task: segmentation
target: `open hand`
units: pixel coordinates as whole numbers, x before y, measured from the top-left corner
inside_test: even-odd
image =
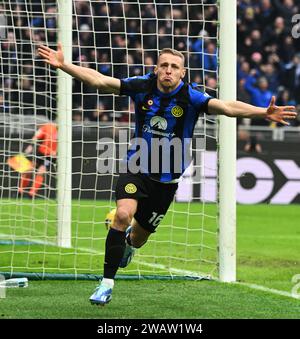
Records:
[[[46,46],[42,45],[38,47],[38,52],[39,56],[43,58],[43,61],[56,68],[60,68],[63,66],[64,62],[64,57],[62,48],[62,44],[59,42],[57,46],[57,51],[54,50]]]
[[[269,106],[267,110],[267,114],[266,119],[272,121],[280,123],[285,125],[289,125],[289,123],[284,119],[295,119],[297,115],[297,112],[295,112],[295,106],[276,106],[275,103],[275,96],[272,96],[272,98]]]

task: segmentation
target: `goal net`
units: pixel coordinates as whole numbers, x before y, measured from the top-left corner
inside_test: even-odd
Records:
[[[92,68],[106,75],[122,78],[142,75],[152,71],[160,50],[167,47],[177,49],[185,55],[187,71],[186,81],[198,83],[200,88],[213,96],[217,96],[218,78],[218,6],[215,0],[190,1],[178,0],[72,1],[72,14],[66,13],[63,0],[5,0],[0,5],[0,55],[1,61],[0,84],[0,169],[1,190],[0,215],[0,271],[12,275],[20,273],[39,273],[43,277],[49,275],[70,274],[76,278],[101,275],[107,230],[105,224],[106,216],[115,206],[114,193],[118,164],[129,144],[134,128],[134,108],[129,98],[103,94],[73,79],[71,93],[58,83],[62,74],[44,64],[37,54],[38,45],[43,44],[55,49],[62,30],[72,30],[71,41],[63,41],[64,50],[71,47],[71,57],[74,64]],[[126,276],[183,277],[190,276],[198,278],[216,276],[218,265],[217,143],[217,125],[214,117],[203,114],[196,125],[192,147],[194,161],[184,174],[173,203],[157,230],[150,238],[147,244],[137,251],[132,263],[125,269],[120,269],[117,274]],[[41,126],[51,123],[56,124],[58,131],[71,131],[71,152],[63,153],[72,163],[70,174],[61,157],[63,147],[70,147],[69,141],[59,144],[57,155],[44,157],[38,152],[42,141],[34,136]],[[69,121],[61,122],[60,117],[67,115],[57,104],[67,96],[71,98],[72,106]],[[70,193],[63,182],[68,177],[72,184]],[[70,218],[64,216],[63,207],[70,208]],[[31,153],[25,153],[29,145],[33,145]],[[72,27],[66,27],[71,14]],[[59,237],[65,237],[63,243]]]

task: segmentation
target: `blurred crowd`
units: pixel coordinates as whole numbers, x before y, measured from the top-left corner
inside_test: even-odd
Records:
[[[169,47],[182,51],[186,55],[187,81],[201,84],[210,95],[217,96],[218,70],[217,49],[218,14],[216,0],[160,0],[118,1],[74,0],[73,5],[73,62],[79,65],[93,68],[106,75],[122,78],[144,74],[152,71],[156,61],[158,50]],[[238,0],[238,62],[237,66],[238,82],[238,99],[266,108],[272,95],[277,95],[277,104],[300,104],[300,39],[292,37],[292,30],[297,23],[293,22],[293,16],[300,12],[300,6],[296,0]],[[56,71],[45,66],[37,55],[37,46],[44,43],[55,49],[57,37],[57,8],[54,0],[6,0],[5,4],[0,4],[0,15],[4,13],[7,20],[8,29],[5,37],[0,37],[1,77],[0,100],[0,111],[18,114],[42,114],[55,118],[56,106]],[[104,121],[131,121],[133,117],[133,109],[128,98],[109,95],[103,95],[75,80],[73,80],[73,120]],[[269,124],[264,120],[253,120],[253,124]]]
[[[300,32],[299,21],[297,22],[297,16],[300,12],[299,0],[239,0],[238,5],[238,63],[237,67],[238,79],[238,97],[239,99],[261,107],[267,107],[273,94],[277,96],[276,104],[281,105],[298,105],[299,111],[300,97],[300,39],[293,32]],[[250,124],[261,125],[269,125],[269,122],[265,120],[252,120]],[[299,125],[299,120],[291,121],[291,125]]]

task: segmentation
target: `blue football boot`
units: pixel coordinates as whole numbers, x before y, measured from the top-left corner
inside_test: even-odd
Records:
[[[103,306],[111,301],[112,297],[112,288],[101,282],[99,286],[95,289],[95,291],[89,299],[92,305],[93,304],[99,305]]]

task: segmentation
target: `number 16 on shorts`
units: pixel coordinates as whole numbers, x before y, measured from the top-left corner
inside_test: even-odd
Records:
[[[152,212],[152,215],[150,219],[148,220],[149,224],[154,225],[152,226],[157,227],[160,223],[164,216],[164,214],[159,214],[155,212]]]

